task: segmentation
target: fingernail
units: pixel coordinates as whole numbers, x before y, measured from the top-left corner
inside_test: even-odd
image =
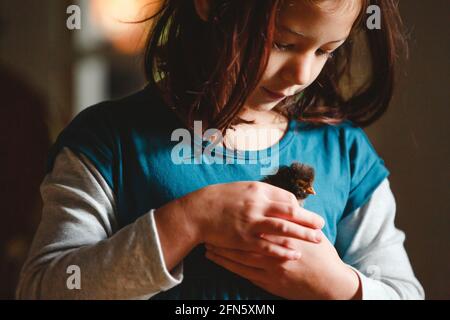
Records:
[[[295,260],[299,260],[301,258],[301,254],[297,252],[293,254],[292,255],[292,259]]]
[[[326,222],[325,221],[322,217],[321,225],[322,227],[320,228],[323,228],[324,227]]]
[[[300,256],[299,252],[292,250],[290,250],[287,256],[288,259],[291,260],[297,260],[301,257]]]

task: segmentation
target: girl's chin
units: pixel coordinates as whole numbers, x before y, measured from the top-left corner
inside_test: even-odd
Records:
[[[280,102],[273,102],[267,103],[269,102],[265,102],[256,104],[258,103],[248,105],[248,108],[257,111],[270,111],[276,107]]]

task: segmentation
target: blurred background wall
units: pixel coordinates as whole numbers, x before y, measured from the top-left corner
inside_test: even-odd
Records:
[[[450,128],[449,59],[450,55],[448,25],[450,14],[449,0],[420,1],[416,0],[401,0],[400,7],[403,17],[410,34],[410,59],[399,75],[401,79],[389,111],[382,119],[367,130],[376,148],[384,159],[391,172],[391,186],[397,201],[397,225],[406,232],[406,248],[417,276],[424,286],[427,299],[450,299]]]
[[[60,132],[76,114],[86,107],[102,100],[120,97],[139,89],[145,84],[142,63],[142,49],[149,24],[132,25],[118,22],[142,19],[160,5],[153,0],[47,0],[43,1],[25,0],[0,0],[0,85],[2,97],[0,108],[0,212],[3,216],[0,225],[0,298],[12,299],[18,275],[40,218],[41,208],[39,185],[43,178],[48,148]],[[391,185],[397,201],[397,226],[407,233],[406,247],[417,276],[424,286],[428,299],[450,299],[450,231],[449,184],[450,180],[449,129],[449,49],[448,26],[449,8],[447,0],[402,0],[400,7],[410,34],[410,59],[402,71],[400,83],[390,109],[381,120],[366,130],[378,152],[391,172]],[[67,8],[75,3],[81,10],[81,30],[69,30],[66,26]]]

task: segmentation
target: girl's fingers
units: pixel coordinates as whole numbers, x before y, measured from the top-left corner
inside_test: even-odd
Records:
[[[284,189],[265,183],[262,184],[267,188],[268,199],[274,202],[282,203],[297,209],[300,208],[300,216],[304,216],[304,218],[310,227],[315,228],[322,229],[325,223],[324,219],[319,215],[313,212],[307,210],[303,208],[299,205],[299,201],[294,194]]]
[[[210,251],[215,254],[226,258],[237,263],[239,263],[249,267],[253,267],[259,269],[264,269],[264,266],[270,265],[272,261],[268,261],[273,259],[275,263],[276,258],[269,257],[247,251],[238,250],[234,249],[229,249],[216,247],[209,245],[205,245],[209,252]]]
[[[321,238],[321,234],[320,230],[316,230],[293,223],[293,222],[278,218],[267,218],[262,221],[258,223],[255,229],[258,235],[262,233],[294,238],[307,241],[316,243],[320,242]]]
[[[294,194],[284,189],[267,183],[263,183],[266,189],[267,187],[266,193],[269,200],[273,200],[274,201],[287,203],[293,205],[298,204],[298,200],[296,198]]]
[[[298,203],[294,204],[286,203],[287,202],[270,201],[268,208],[266,210],[265,215],[271,217],[276,217],[283,218],[301,225],[309,227],[315,229],[322,229],[325,223],[323,218],[317,214],[313,212],[307,210],[301,207]]]
[[[266,234],[261,234],[260,237],[275,244],[294,250],[300,254],[298,243],[298,240],[288,237],[279,236]]]
[[[265,274],[264,270],[243,265],[230,260],[224,257],[217,255],[210,251],[206,251],[206,257],[210,260],[220,265],[226,269],[243,277],[252,281],[260,281],[264,278]]]
[[[251,250],[251,251],[265,255],[271,257],[277,258],[279,259],[296,260],[300,259],[300,255],[296,251],[276,244],[272,242],[259,237],[255,242]]]

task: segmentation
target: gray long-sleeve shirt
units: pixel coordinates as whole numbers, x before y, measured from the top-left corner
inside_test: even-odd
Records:
[[[147,299],[158,293],[180,284],[183,279],[183,261],[170,272],[165,265],[154,217],[154,208],[133,223],[119,230],[117,225],[114,194],[103,177],[86,157],[77,155],[65,147],[57,156],[53,170],[47,174],[40,187],[43,204],[42,219],[36,234],[26,262],[23,267],[16,294],[18,299]],[[363,299],[424,299],[424,291],[414,274],[403,244],[405,239],[404,233],[395,227],[394,221],[396,210],[395,201],[387,177],[374,192],[368,202],[340,221],[338,226],[335,246],[343,261],[357,272],[361,280]],[[75,276],[79,276],[79,287],[70,285]]]

